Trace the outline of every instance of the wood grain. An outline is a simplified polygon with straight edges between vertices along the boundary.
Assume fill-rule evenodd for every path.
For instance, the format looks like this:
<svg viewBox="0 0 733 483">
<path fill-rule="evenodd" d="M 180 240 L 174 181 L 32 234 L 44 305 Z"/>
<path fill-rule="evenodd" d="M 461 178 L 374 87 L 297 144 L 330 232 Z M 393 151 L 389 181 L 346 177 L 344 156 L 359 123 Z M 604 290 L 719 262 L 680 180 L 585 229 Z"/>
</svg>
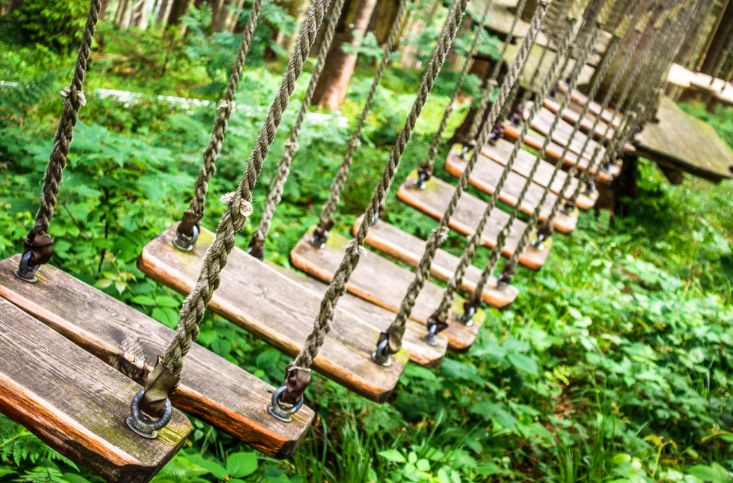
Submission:
<svg viewBox="0 0 733 483">
<path fill-rule="evenodd" d="M 369 232 L 365 243 L 413 267 L 417 267 L 427 242 L 379 219 Z M 492 276 L 482 294 L 482 299 L 494 307 L 501 308 L 508 306 L 516 299 L 519 290 L 515 287 L 509 286 L 502 290 L 496 289 L 496 279 Z M 431 274 L 440 280 L 447 281 L 452 277 L 459 263 L 459 258 L 439 248 L 431 265 Z M 470 265 L 467 270 L 460 287 L 466 292 L 471 293 L 475 291 L 482 272 L 480 268 Z M 353 226 L 354 233 L 357 231 L 363 217 L 359 217 Z"/>
<path fill-rule="evenodd" d="M 521 213 L 531 216 L 539 205 L 545 192 L 544 188 L 528 180 L 524 177 L 512 171 L 508 175 L 498 198 L 507 205 L 518 208 Z M 481 159 L 469 178 L 469 183 L 480 190 L 493 195 L 499 182 L 506 168 L 496 163 L 486 162 L 480 162 L 485 160 Z M 450 152 L 446 161 L 446 170 L 455 177 L 460 177 L 465 170 L 466 160 L 460 158 L 460 148 L 456 146 Z M 558 232 L 567 234 L 573 231 L 577 224 L 577 216 L 559 211 L 553 221 L 553 226 Z M 557 200 L 558 196 L 548 190 L 546 197 L 541 206 L 539 217 L 541 221 L 547 220 L 552 209 Z M 521 205 L 516 207 L 522 191 L 527 184 L 529 186 Z"/>
<path fill-rule="evenodd" d="M 437 335 L 435 345 L 429 344 L 422 339 L 427 335 L 427 325 L 409 319 L 403 341 L 403 345 L 410 355 L 410 360 L 421 365 L 435 368 L 439 367 L 448 347 L 448 340 L 442 335 Z M 362 320 L 371 324 L 374 329 L 381 331 L 386 330 L 395 318 L 395 313 L 351 294 L 345 293 L 338 302 L 340 306 Z M 306 275 L 302 272 L 297 272 L 272 264 L 273 268 L 299 284 L 322 297 L 326 292 L 329 285 Z"/>
<path fill-rule="evenodd" d="M 346 287 L 349 292 L 370 302 L 396 313 L 415 275 L 411 271 L 399 266 L 371 251 L 365 250 L 365 256 L 361 257 L 360 263 L 352 275 Z M 325 248 L 314 248 L 308 241 L 313 229 L 309 229 L 291 252 L 291 261 L 295 267 L 325 282 L 330 282 L 344 255 L 348 239 L 336 233 L 331 233 Z M 418 297 L 410 318 L 426 325 L 428 318 L 437 308 L 441 299 L 443 290 L 428 280 Z M 449 348 L 456 350 L 465 350 L 473 343 L 480 327 L 479 323 L 469 327 L 457 322 L 441 333 L 447 338 Z M 463 300 L 457 296 L 455 308 L 462 314 Z M 475 321 L 483 321 L 483 314 L 477 314 Z"/>
<path fill-rule="evenodd" d="M 581 119 L 580 114 L 568 106 L 561 113 L 563 120 L 573 125 L 579 123 L 580 130 L 587 135 L 592 132 L 593 137 L 597 140 L 604 139 L 609 142 L 613 139 L 615 128 L 608 129 L 609 127 L 607 123 L 600 118 L 596 124 L 597 117 L 589 113 Z M 542 105 L 556 116 L 560 110 L 561 104 L 551 99 L 545 98 Z"/>
<path fill-rule="evenodd" d="M 501 168 L 506 166 L 515 144 L 504 139 L 499 139 L 493 144 L 486 144 L 482 150 L 481 157 L 473 172 L 473 176 L 479 178 L 483 177 L 484 164 L 497 165 Z M 537 159 L 537 155 L 523 149 L 520 149 L 512 167 L 514 172 L 526 178 L 530 175 L 533 166 Z M 549 184 L 555 170 L 555 164 L 540 159 L 536 170 L 532 179 L 534 183 L 544 188 Z M 446 162 L 446 170 L 455 176 L 459 176 L 465 168 L 466 161 L 450 157 Z M 579 208 L 585 210 L 592 208 L 595 204 L 598 196 L 597 192 L 590 196 L 581 192 L 576 201 Z M 558 195 L 561 190 L 569 174 L 561 169 L 555 175 L 550 191 Z M 577 178 L 572 177 L 564 194 L 564 198 L 569 199 L 573 194 L 579 182 Z M 453 149 L 457 150 L 460 148 L 454 145 Z"/>
<path fill-rule="evenodd" d="M 221 285 L 214 294 L 209 306 L 211 310 L 291 355 L 297 354 L 312 329 L 313 323 L 320 310 L 321 298 L 236 247 L 229 256 L 227 265 L 222 272 Z M 384 402 L 395 387 L 409 358 L 406 349 L 395 354 L 392 366 L 385 368 L 374 363 L 370 358 L 380 333 L 343 309 L 337 309 L 331 330 L 312 367 L 327 377 L 374 401 Z M 138 264 L 141 270 L 153 278 L 184 294 L 193 289 L 205 252 L 213 241 L 213 233 L 204 228 L 193 251 L 185 253 L 172 247 L 175 225 L 149 243 L 144 249 Z"/>
<path fill-rule="evenodd" d="M 119 371 L 141 384 L 156 363 L 157 359 L 174 335 L 174 331 L 121 302 L 50 265 L 43 266 L 39 271 L 37 284 L 24 283 L 11 274 L 18 262 L 18 256 L 0 262 L 0 294 Z M 271 417 L 267 411 L 274 388 L 228 361 L 194 343 L 185 361 L 181 382 L 172 398 L 174 406 L 189 412 L 245 442 L 267 455 L 281 458 L 290 455 L 306 432 L 314 416 L 313 411 L 306 406 L 294 416 L 292 423 L 282 423 Z"/>
<path fill-rule="evenodd" d="M 588 158 L 592 153 L 581 158 L 573 152 L 569 151 L 562 157 L 564 149 L 562 145 L 550 141 L 545 152 L 546 158 L 551 161 L 556 161 L 562 158 L 564 165 L 570 167 L 575 167 L 580 171 L 584 171 L 588 166 Z M 541 150 L 544 142 L 545 138 L 539 134 L 530 132 L 526 134 L 523 140 L 526 145 L 535 150 Z M 520 129 L 509 122 L 503 122 L 505 136 L 509 139 L 516 140 L 521 133 Z M 620 172 L 619 167 L 613 166 L 610 170 L 601 172 L 599 176 L 599 180 L 604 183 L 611 182 Z M 595 168 L 592 173 L 596 172 Z"/>
<path fill-rule="evenodd" d="M 436 219 L 441 219 L 455 189 L 453 186 L 434 176 L 426 184 L 425 189 L 417 189 L 415 185 L 417 178 L 417 172 L 412 172 L 398 191 L 398 198 L 408 204 Z M 449 223 L 450 227 L 459 233 L 469 236 L 474 233 L 487 204 L 483 201 L 465 192 L 459 200 L 457 208 Z M 497 207 L 492 210 L 490 218 L 482 235 L 482 243 L 489 248 L 495 248 L 498 235 L 509 219 L 509 215 Z M 519 261 L 522 265 L 535 270 L 540 268 L 546 260 L 549 250 L 537 250 L 530 246 L 519 256 Z M 501 250 L 502 254 L 508 257 L 513 254 L 519 240 L 526 227 L 526 223 L 517 219 L 513 224 L 510 234 Z"/>
<path fill-rule="evenodd" d="M 613 122 L 613 126 L 617 128 L 621 126 L 621 117 L 616 115 L 615 111 L 608 109 L 602 109 L 602 106 L 598 103 L 594 101 L 590 101 L 589 113 L 597 116 L 600 115 L 602 120 L 607 123 Z M 588 97 L 576 89 L 574 89 L 571 94 L 571 101 L 582 107 L 589 103 Z M 562 93 L 566 95 L 568 94 L 568 90 L 567 86 L 561 84 L 558 90 Z"/>
<path fill-rule="evenodd" d="M 182 413 L 175 411 L 170 422 L 153 441 L 143 438 L 129 430 L 124 422 L 129 413 L 129 403 L 140 387 L 132 381 L 6 300 L 0 298 L 0 389 L 0 410 L 15 421 L 23 425 L 52 447 L 81 465 L 89 468 L 109 481 L 142 482 L 149 481 L 181 447 L 193 427 Z"/>
<path fill-rule="evenodd" d="M 658 114 L 659 123 L 648 123 L 637 137 L 637 147 L 639 154 L 655 161 L 684 171 L 711 181 L 718 182 L 724 179 L 730 179 L 733 175 L 733 153 L 710 125 L 682 111 L 673 100 L 667 97 L 662 97 Z"/>
<path fill-rule="evenodd" d="M 573 136 L 573 126 L 560 118 L 556 127 L 552 133 L 551 140 L 562 146 L 570 145 L 570 150 L 574 153 L 580 155 L 587 140 L 587 145 L 583 153 L 585 157 L 590 157 L 598 146 L 598 142 L 593 139 L 589 139 L 587 135 L 578 130 Z M 532 119 L 530 124 L 532 128 L 544 136 L 548 136 L 556 116 L 552 111 L 542 107 Z M 603 156 L 606 150 L 601 148 L 598 156 Z M 527 111 L 529 110 L 529 106 L 527 106 Z"/>
</svg>

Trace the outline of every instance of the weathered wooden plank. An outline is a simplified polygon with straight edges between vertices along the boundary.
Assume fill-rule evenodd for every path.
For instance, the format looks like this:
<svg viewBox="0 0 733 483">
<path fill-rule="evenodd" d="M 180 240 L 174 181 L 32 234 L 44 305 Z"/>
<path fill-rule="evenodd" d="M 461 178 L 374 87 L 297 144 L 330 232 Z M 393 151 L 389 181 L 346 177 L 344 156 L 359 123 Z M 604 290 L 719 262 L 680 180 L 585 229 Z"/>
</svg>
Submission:
<svg viewBox="0 0 733 483">
<path fill-rule="evenodd" d="M 531 216 L 541 203 L 545 189 L 513 171 L 507 174 L 506 180 L 498 197 L 501 201 L 511 206 L 517 206 L 519 198 L 524 187 L 528 184 L 528 188 L 522 203 L 517 207 L 520 212 Z M 506 167 L 497 164 L 488 162 L 478 162 L 479 166 L 472 171 L 469 183 L 482 191 L 493 195 Z M 553 221 L 553 226 L 558 232 L 567 234 L 573 231 L 577 224 L 577 214 L 568 214 L 559 209 Z M 465 169 L 466 161 L 460 158 L 460 146 L 454 146 L 446 161 L 446 168 L 453 176 L 460 177 Z M 546 221 L 559 196 L 549 191 L 540 209 L 539 220 Z"/>
<path fill-rule="evenodd" d="M 488 169 L 485 164 L 498 166 L 499 169 L 506 166 L 514 148 L 515 144 L 503 139 L 499 139 L 493 144 L 484 145 L 480 158 L 472 174 L 472 178 L 489 179 L 483 172 Z M 533 166 L 537 160 L 537 156 L 521 148 L 512 166 L 514 172 L 526 178 L 530 175 Z M 555 165 L 541 159 L 531 181 L 544 188 L 549 184 L 555 170 Z M 467 161 L 461 158 L 449 157 L 446 161 L 446 170 L 451 174 L 457 177 L 461 175 L 465 168 Z M 585 194 L 582 190 L 576 201 L 579 209 L 588 210 L 594 206 L 598 196 L 597 190 L 591 195 Z M 562 170 L 558 170 L 555 176 L 550 189 L 552 193 L 559 194 L 569 174 Z M 577 178 L 572 177 L 564 194 L 564 198 L 569 199 L 573 194 L 579 182 Z M 459 149 L 454 146 L 453 149 Z"/>
<path fill-rule="evenodd" d="M 440 334 L 435 337 L 435 345 L 429 344 L 423 340 L 427 333 L 427 327 L 423 324 L 413 320 L 408 320 L 403 340 L 403 345 L 410 354 L 410 360 L 421 365 L 435 368 L 439 366 L 448 348 L 447 338 Z M 371 324 L 376 330 L 383 331 L 387 329 L 394 319 L 396 313 L 346 292 L 339 301 L 339 305 L 360 319 Z M 301 272 L 296 272 L 277 265 L 271 265 L 275 269 L 300 285 L 312 291 L 322 297 L 328 289 L 328 284 L 310 277 Z"/>
<path fill-rule="evenodd" d="M 603 109 L 601 105 L 594 101 L 589 101 L 588 97 L 576 89 L 574 89 L 571 94 L 571 101 L 576 104 L 582 107 L 590 102 L 589 111 L 592 114 L 596 116 L 600 116 L 603 121 L 607 123 L 613 122 L 613 127 L 618 128 L 621 124 L 621 119 L 612 109 Z M 560 93 L 567 95 L 569 90 L 567 85 L 561 83 L 558 87 Z"/>
<path fill-rule="evenodd" d="M 346 286 L 349 292 L 370 302 L 396 313 L 408 288 L 414 277 L 412 272 L 370 251 L 366 251 Z M 330 233 L 325 247 L 316 248 L 311 245 L 309 240 L 313 230 L 309 229 L 291 252 L 291 261 L 295 267 L 325 282 L 330 282 L 344 255 L 348 239 L 336 233 Z M 459 322 L 453 323 L 442 333 L 448 341 L 448 347 L 454 350 L 467 350 L 474 341 L 485 316 L 481 313 L 475 316 L 476 324 L 468 326 Z M 442 295 L 442 289 L 428 280 L 418 297 L 410 318 L 426 325 L 428 319 L 438 306 Z M 458 314 L 462 313 L 463 300 L 457 297 L 454 307 Z"/>
<path fill-rule="evenodd" d="M 141 438 L 125 425 L 132 397 L 141 389 L 138 385 L 9 302 L 0 297 L 0 411 L 27 428 L 52 447 L 76 462 L 91 469 L 110 481 L 147 482 L 178 451 L 192 429 L 191 424 L 183 414 L 176 410 L 169 424 L 159 432 L 156 439 Z"/>
<path fill-rule="evenodd" d="M 210 303 L 211 310 L 291 355 L 298 353 L 310 332 L 320 309 L 321 298 L 236 247 L 229 256 L 227 265 L 222 272 L 221 283 Z M 338 308 L 329 334 L 312 367 L 331 379 L 368 398 L 378 402 L 384 402 L 396 385 L 409 357 L 406 349 L 393 356 L 393 364 L 387 368 L 374 363 L 370 357 L 380 333 L 346 311 Z M 168 229 L 144 248 L 138 264 L 141 270 L 153 278 L 182 293 L 188 293 L 195 284 L 205 252 L 213 241 L 213 233 L 203 228 L 193 252 L 184 253 L 172 246 L 176 226 Z"/>
<path fill-rule="evenodd" d="M 407 233 L 396 227 L 379 219 L 369 232 L 366 240 L 367 244 L 413 267 L 417 266 L 427 243 L 420 238 Z M 482 299 L 487 303 L 498 308 L 506 307 L 514 301 L 518 294 L 518 289 L 513 286 L 508 286 L 503 289 L 496 289 L 496 279 L 492 276 L 482 294 Z M 459 258 L 439 248 L 431 265 L 431 274 L 440 280 L 447 281 L 452 277 L 459 263 Z M 474 293 L 482 272 L 480 268 L 470 265 L 467 270 L 461 285 L 461 289 L 469 293 Z M 353 226 L 354 233 L 358 229 L 362 218 L 360 217 Z"/>
<path fill-rule="evenodd" d="M 579 171 L 583 171 L 587 169 L 589 163 L 588 158 L 592 153 L 584 155 L 582 158 L 573 152 L 569 151 L 562 157 L 564 149 L 561 145 L 551 141 L 548 146 L 545 152 L 546 158 L 551 161 L 556 161 L 562 158 L 563 164 L 569 167 L 576 167 Z M 544 137 L 535 133 L 527 133 L 523 140 L 526 145 L 535 150 L 540 150 L 544 143 Z M 517 140 L 522 131 L 510 122 L 504 122 L 503 126 L 506 137 L 512 140 Z M 614 165 L 610 170 L 601 171 L 598 179 L 602 182 L 607 183 L 611 181 L 618 175 L 620 171 L 618 167 Z M 596 172 L 595 168 L 592 172 Z"/>
<path fill-rule="evenodd" d="M 640 155 L 700 177 L 716 182 L 731 178 L 733 174 L 733 154 L 730 149 L 710 125 L 683 112 L 671 98 L 662 97 L 658 114 L 659 123 L 648 123 L 637 137 L 636 145 Z"/>
<path fill-rule="evenodd" d="M 565 121 L 560 119 L 551 136 L 552 140 L 562 146 L 570 145 L 570 150 L 579 155 L 582 154 L 586 157 L 590 157 L 595 151 L 598 146 L 598 142 L 592 139 L 588 139 L 588 136 L 578 130 L 573 136 L 573 126 Z M 532 128 L 544 136 L 548 136 L 551 130 L 551 127 L 556 117 L 554 113 L 542 106 L 530 123 Z M 603 156 L 605 149 L 601 148 L 598 156 Z M 527 117 L 529 106 L 525 112 L 525 121 Z M 583 151 L 585 145 L 585 151 Z"/>
<path fill-rule="evenodd" d="M 174 331 L 121 302 L 50 265 L 43 266 L 38 273 L 39 283 L 29 284 L 21 281 L 11 274 L 18 262 L 18 256 L 0 262 L 0 294 L 52 328 L 129 377 L 142 384 L 162 352 L 174 335 Z M 284 457 L 291 454 L 307 430 L 314 416 L 313 411 L 305 405 L 294 417 L 292 423 L 283 423 L 270 416 L 267 411 L 274 388 L 228 361 L 194 343 L 185 361 L 181 382 L 172 398 L 174 406 L 189 412 L 271 456 Z"/>
<path fill-rule="evenodd" d="M 561 113 L 562 119 L 568 123 L 573 124 L 579 123 L 580 130 L 587 135 L 592 132 L 594 139 L 599 140 L 604 139 L 610 143 L 614 135 L 614 128 L 608 129 L 608 124 L 604 121 L 599 119 L 596 125 L 596 119 L 591 113 L 580 119 L 580 113 L 567 106 Z M 551 99 L 547 98 L 543 102 L 543 106 L 556 116 L 560 110 L 561 104 Z"/>
<path fill-rule="evenodd" d="M 441 219 L 449 203 L 455 188 L 444 181 L 433 176 L 426 184 L 424 189 L 416 189 L 417 173 L 413 171 L 402 185 L 398 192 L 398 198 L 402 201 L 437 219 Z M 468 193 L 464 193 L 459 200 L 457 208 L 448 225 L 454 230 L 465 235 L 470 236 L 476 229 L 487 204 Z M 509 215 L 497 207 L 492 210 L 491 216 L 482 235 L 482 243 L 489 248 L 495 247 L 498 235 L 509 220 Z M 539 269 L 546 260 L 549 250 L 545 249 L 538 250 L 530 246 L 519 256 L 519 262 L 526 267 L 533 269 Z M 501 249 L 502 254 L 508 257 L 514 253 L 520 238 L 527 224 L 518 219 L 513 222 L 511 231 L 504 245 Z"/>
</svg>

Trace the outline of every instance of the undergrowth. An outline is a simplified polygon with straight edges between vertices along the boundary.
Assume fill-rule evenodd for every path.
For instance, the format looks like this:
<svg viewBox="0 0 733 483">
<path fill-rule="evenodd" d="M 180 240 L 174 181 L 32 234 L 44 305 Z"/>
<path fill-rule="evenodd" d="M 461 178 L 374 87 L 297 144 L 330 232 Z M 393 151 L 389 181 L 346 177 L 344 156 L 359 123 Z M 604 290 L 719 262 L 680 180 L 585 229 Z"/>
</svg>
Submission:
<svg viewBox="0 0 733 483">
<path fill-rule="evenodd" d="M 156 481 L 474 481 L 478 480 L 617 481 L 728 481 L 733 470 L 733 287 L 733 184 L 713 185 L 689 177 L 681 186 L 669 186 L 652 163 L 641 161 L 639 198 L 633 201 L 633 213 L 610 226 L 607 214 L 582 213 L 577 231 L 570 236 L 556 235 L 548 262 L 540 272 L 521 269 L 514 280 L 521 296 L 507 311 L 489 310 L 478 340 L 467 354 L 449 353 L 438 371 L 409 365 L 393 397 L 384 405 L 372 404 L 316 374 L 306 399 L 320 416 L 292 459 L 275 462 L 198 420 L 187 446 L 163 469 Z M 134 263 L 144 244 L 178 218 L 187 205 L 215 111 L 212 106 L 186 109 L 154 99 L 157 93 L 216 100 L 228 59 L 211 53 L 205 32 L 190 34 L 184 43 L 175 33 L 104 31 L 86 87 L 89 103 L 82 111 L 51 232 L 56 240 L 54 264 L 173 328 L 182 297 L 143 276 Z M 36 46 L 17 48 L 6 42 L 0 52 L 0 79 L 20 83 L 0 94 L 0 257 L 16 254 L 33 215 L 60 107 L 58 95 L 71 68 L 71 58 Z M 307 123 L 299 141 L 300 149 L 267 243 L 267 258 L 288 267 L 288 252 L 307 228 L 315 223 L 349 133 L 332 120 Z M 364 207 L 414 95 L 415 73 L 391 70 L 380 92 L 362 141 L 335 230 L 345 233 Z M 268 63 L 255 55 L 243 78 L 236 110 L 210 192 L 205 227 L 214 228 L 223 208 L 218 199 L 235 186 L 277 86 L 283 63 Z M 30 432 L 0 417 L 0 477 L 20 481 L 95 481 L 95 477 L 40 443 Z M 199 343 L 272 384 L 278 384 L 290 358 L 211 313 L 203 323 Z M 448 97 L 453 76 L 443 75 L 410 143 L 398 179 L 403 178 L 423 158 Z M 297 104 L 294 100 L 262 173 L 254 198 L 255 214 L 237 243 L 244 248 L 259 214 Z M 391 193 L 386 219 L 425 238 L 436 222 L 399 203 Z M 361 65 L 341 113 L 353 120 L 370 82 L 371 68 Z M 98 87 L 138 91 L 147 97 L 129 106 L 93 94 Z M 732 144 L 733 111 L 725 109 L 704 117 Z M 458 255 L 464 240 L 453 233 L 445 246 Z M 217 49 L 232 50 L 236 38 L 215 38 Z M 464 102 L 451 121 L 453 129 L 467 109 Z M 296 99 L 303 95 L 308 75 L 299 81 Z M 481 251 L 474 264 L 482 266 L 488 253 Z M 451 179 L 438 165 L 438 176 Z"/>
</svg>

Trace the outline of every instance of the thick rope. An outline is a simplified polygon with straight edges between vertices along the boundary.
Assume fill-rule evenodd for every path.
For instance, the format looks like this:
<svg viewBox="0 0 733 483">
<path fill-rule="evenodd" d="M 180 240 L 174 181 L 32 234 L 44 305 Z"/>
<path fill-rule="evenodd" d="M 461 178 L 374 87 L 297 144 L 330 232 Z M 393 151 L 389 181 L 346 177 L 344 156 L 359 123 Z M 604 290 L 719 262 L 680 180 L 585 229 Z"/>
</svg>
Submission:
<svg viewBox="0 0 733 483">
<path fill-rule="evenodd" d="M 205 212 L 206 196 L 209 182 L 216 170 L 216 161 L 220 154 L 228 126 L 228 122 L 235 108 L 234 99 L 254 33 L 261 13 L 263 0 L 254 0 L 249 15 L 230 76 L 225 94 L 218 104 L 217 112 L 209 142 L 203 153 L 203 163 L 194 184 L 194 195 L 190 202 L 189 208 L 184 214 L 182 220 L 177 229 L 178 233 L 190 239 L 194 238 L 194 227 L 199 224 Z"/>
<path fill-rule="evenodd" d="M 326 65 L 326 60 L 335 36 L 336 28 L 346 0 L 335 0 L 330 15 L 327 21 L 326 31 L 320 46 L 319 52 L 309 85 L 301 104 L 299 112 L 289 136 L 285 144 L 283 153 L 278 163 L 276 175 L 268 195 L 260 224 L 250 240 L 249 253 L 260 260 L 264 259 L 264 244 L 278 204 L 281 200 L 284 186 L 288 178 L 294 157 L 298 150 L 298 139 L 306 116 L 321 75 Z"/>
<path fill-rule="evenodd" d="M 223 199 L 227 206 L 218 225 L 214 241 L 204 256 L 203 264 L 194 289 L 182 305 L 179 316 L 178 331 L 147 380 L 141 410 L 154 416 L 161 415 L 167 398 L 177 385 L 183 365 L 183 360 L 199 332 L 199 325 L 214 291 L 219 285 L 221 272 L 226 264 L 228 255 L 234 247 L 236 234 L 240 232 L 252 211 L 252 192 L 263 164 L 296 84 L 327 10 L 329 0 L 313 0 L 301 28 L 296 45 L 276 96 L 247 163 L 245 171 L 237 189 Z"/>
<path fill-rule="evenodd" d="M 514 145 L 500 178 L 476 228 L 463 252 L 458 265 L 445 290 L 438 308 L 433 314 L 433 318 L 445 321 L 448 317 L 448 313 L 452 305 L 457 290 L 461 283 L 477 249 L 481 244 L 484 230 L 497 203 L 500 194 L 517 157 L 522 148 L 522 143 L 517 141 Z M 565 30 L 565 35 L 560 38 L 557 52 L 550 67 L 549 74 L 544 80 L 537 97 L 541 99 L 545 98 L 561 74 L 562 59 L 569 54 L 570 43 L 572 39 L 574 27 L 572 20 L 568 20 Z M 509 220 L 497 238 L 497 245 L 492 251 L 489 265 L 495 264 L 500 254 L 514 220 L 518 214 L 518 208 L 522 203 L 532 179 L 532 172 L 519 197 Z M 530 121 L 541 108 L 541 102 L 534 102 L 526 121 L 522 124 L 520 140 L 526 135 L 530 127 Z M 538 166 L 549 144 L 550 135 L 548 135 L 533 165 L 533 171 Z M 575 84 L 580 74 L 583 63 L 579 61 L 571 74 L 571 82 Z M 589 40 L 584 47 L 585 57 L 589 56 L 593 44 Z M 465 313 L 469 315 L 478 304 L 465 307 Z M 557 123 L 553 123 L 550 134 L 554 131 Z M 479 292 L 478 301 L 482 298 Z"/>
<path fill-rule="evenodd" d="M 451 97 L 445 109 L 438 129 L 434 135 L 433 139 L 428 151 L 427 159 L 421 164 L 420 171 L 422 177 L 426 179 L 430 177 L 434 171 L 434 163 L 439 149 L 442 143 L 442 137 L 446 129 L 459 95 L 462 90 L 468 71 L 473 59 L 477 52 L 480 39 L 483 33 L 485 23 L 493 7 L 493 0 L 488 0 L 484 10 L 471 46 L 458 77 Z M 497 60 L 497 65 L 501 62 Z"/>
<path fill-rule="evenodd" d="M 479 104 L 479 108 L 475 114 L 468 132 L 468 141 L 471 142 L 475 139 L 478 133 L 485 114 L 488 109 L 494 88 L 496 85 L 502 62 L 505 58 L 508 47 L 513 41 L 515 36 L 515 31 L 520 17 L 519 12 L 522 12 L 526 6 L 527 0 L 521 0 L 518 5 L 515 16 L 512 23 L 509 36 L 504 43 L 499 57 L 493 67 L 490 77 L 486 80 Z M 556 3 L 560 0 L 554 0 L 549 3 Z"/>
<path fill-rule="evenodd" d="M 75 67 L 70 85 L 61 92 L 64 104 L 54 140 L 53 149 L 46 168 L 43 186 L 34 225 L 24 239 L 24 257 L 28 266 L 34 267 L 33 273 L 39 265 L 49 262 L 53 252 L 53 241 L 48 232 L 50 223 L 53 216 L 62 179 L 80 109 L 87 103 L 83 91 L 84 79 L 89 66 L 92 44 L 102 4 L 101 0 L 91 0 L 80 47 L 78 51 Z"/>
<path fill-rule="evenodd" d="M 381 202 L 385 195 L 389 191 L 407 144 L 412 135 L 413 129 L 446 59 L 450 46 L 460 27 L 469 0 L 456 0 L 450 8 L 448 15 L 424 76 L 418 89 L 417 96 L 403 128 L 392 148 L 388 162 L 371 199 L 362 222 L 353 241 L 348 246 L 344 256 L 321 303 L 320 310 L 314 324 L 313 330 L 308 336 L 302 349 L 288 370 L 285 385 L 287 389 L 283 398 L 287 403 L 299 400 L 307 383 L 294 387 L 288 384 L 294 372 L 306 374 L 330 330 L 337 303 L 344 292 L 346 284 L 359 262 L 363 243 L 369 230 L 373 224 Z"/>
<path fill-rule="evenodd" d="M 529 55 L 531 48 L 539 32 L 547 10 L 547 3 L 542 3 L 535 14 L 515 60 L 504 79 L 496 100 L 493 104 L 488 116 L 488 120 L 481 129 L 473 152 L 437 228 L 431 233 L 413 279 L 401 303 L 400 309 L 391 325 L 382 335 L 380 343 L 384 340 L 388 340 L 387 353 L 394 353 L 400 350 L 407 320 L 415 303 L 417 297 L 427 279 L 434 256 L 444 240 L 450 220 L 467 185 L 472 171 L 478 162 L 480 151 L 489 139 L 493 125 L 497 121 L 505 103 Z M 439 321 L 430 320 L 428 330 L 433 333 L 446 327 Z"/>
</svg>

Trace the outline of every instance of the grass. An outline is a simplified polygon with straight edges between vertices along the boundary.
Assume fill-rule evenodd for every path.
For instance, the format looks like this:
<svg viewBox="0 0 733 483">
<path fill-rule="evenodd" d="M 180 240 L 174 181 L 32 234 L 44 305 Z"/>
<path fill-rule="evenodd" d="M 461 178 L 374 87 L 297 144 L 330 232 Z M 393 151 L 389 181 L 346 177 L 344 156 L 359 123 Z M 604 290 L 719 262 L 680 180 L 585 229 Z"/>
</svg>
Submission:
<svg viewBox="0 0 733 483">
<path fill-rule="evenodd" d="M 198 420 L 189 445 L 162 471 L 157 481 L 484 481 L 488 480 L 607 481 L 724 481 L 733 469 L 733 290 L 733 218 L 733 183 L 714 185 L 688 177 L 681 186 L 669 186 L 652 162 L 641 160 L 640 193 L 631 214 L 611 226 L 607 214 L 583 213 L 573 236 L 556 235 L 547 265 L 537 273 L 520 269 L 514 281 L 522 294 L 507 311 L 488 309 L 484 328 L 470 353 L 449 354 L 438 371 L 408 365 L 394 396 L 384 406 L 368 402 L 316 374 L 306 400 L 320 415 L 293 459 L 280 462 L 265 457 Z M 51 234 L 57 239 L 55 264 L 172 327 L 182 298 L 141 275 L 134 264 L 143 244 L 182 214 L 214 116 L 208 109 L 180 110 L 152 100 L 130 108 L 89 95 L 90 101 L 82 113 Z M 30 223 L 59 108 L 57 93 L 64 81 L 68 66 L 69 59 L 55 54 L 22 56 L 9 42 L 2 48 L 7 67 L 1 73 L 22 84 L 0 100 L 0 167 L 0 256 L 13 255 Z M 315 223 L 348 134 L 330 123 L 305 126 L 293 170 L 267 242 L 267 258 L 288 267 L 288 252 L 307 227 Z M 98 65 L 89 75 L 88 93 L 100 87 L 216 99 L 214 59 L 192 70 L 186 53 L 171 47 L 167 76 L 157 76 L 162 61 L 153 46 L 155 38 L 137 42 L 108 31 Z M 335 230 L 344 234 L 364 207 L 412 99 L 416 75 L 395 70 L 389 72 L 355 162 Z M 267 109 L 283 66 L 256 61 L 245 75 L 218 172 L 211 184 L 205 226 L 214 228 L 223 207 L 216 201 L 236 184 Z M 208 314 L 198 342 L 267 381 L 279 385 L 289 358 L 229 323 Z M 0 421 L 0 472 L 8 479 L 32 478 L 42 473 L 64 482 L 94 477 L 43 449 L 30 435 L 3 417 Z M 429 102 L 403 160 L 398 180 L 415 168 L 425 154 L 450 91 L 451 76 L 444 77 Z M 254 197 L 255 215 L 236 242 L 243 248 L 255 226 L 297 103 L 293 104 L 266 163 Z M 425 238 L 436 222 L 397 201 L 393 190 L 388 200 L 388 221 Z M 353 120 L 370 79 L 370 68 L 363 66 L 353 81 L 343 113 Z M 722 108 L 705 118 L 733 146 L 733 112 Z M 452 233 L 445 246 L 458 255 L 465 239 Z M 481 249 L 473 264 L 483 266 L 489 252 Z M 452 130 L 465 112 L 465 104 L 452 118 Z M 297 96 L 303 94 L 308 75 L 298 82 Z M 453 181 L 438 162 L 437 176 Z M 683 107 L 703 117 L 700 105 Z"/>
</svg>

